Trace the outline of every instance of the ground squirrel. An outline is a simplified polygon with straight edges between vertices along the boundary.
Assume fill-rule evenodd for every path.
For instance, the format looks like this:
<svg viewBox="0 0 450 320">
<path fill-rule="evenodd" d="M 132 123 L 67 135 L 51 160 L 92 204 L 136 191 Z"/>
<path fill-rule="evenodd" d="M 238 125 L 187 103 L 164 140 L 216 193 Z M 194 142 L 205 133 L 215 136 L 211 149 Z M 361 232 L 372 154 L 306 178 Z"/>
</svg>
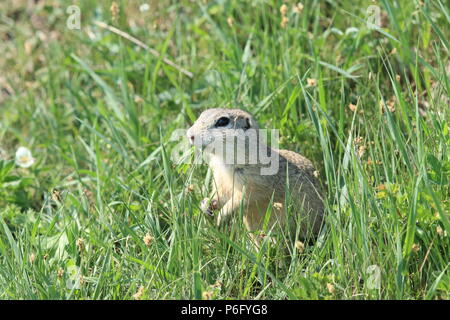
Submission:
<svg viewBox="0 0 450 320">
<path fill-rule="evenodd" d="M 202 201 L 201 207 L 204 212 L 211 214 L 214 210 L 218 210 L 217 224 L 220 225 L 223 221 L 242 208 L 245 226 L 257 240 L 256 234 L 265 227 L 269 229 L 277 225 L 283 227 L 303 239 L 312 235 L 317 235 L 322 224 L 324 207 L 316 170 L 310 160 L 295 152 L 286 150 L 281 150 L 270 147 L 260 139 L 261 134 L 257 123 L 251 114 L 239 109 L 229 109 L 215 108 L 204 111 L 193 125 L 187 132 L 187 136 L 190 143 L 201 149 L 206 157 L 213 174 L 212 197 Z M 252 161 L 252 155 L 264 153 L 272 160 L 277 162 L 277 171 L 265 173 L 261 169 L 268 169 L 267 160 L 264 164 L 259 161 Z M 265 220 L 266 214 L 270 214 L 270 218 Z"/>
</svg>

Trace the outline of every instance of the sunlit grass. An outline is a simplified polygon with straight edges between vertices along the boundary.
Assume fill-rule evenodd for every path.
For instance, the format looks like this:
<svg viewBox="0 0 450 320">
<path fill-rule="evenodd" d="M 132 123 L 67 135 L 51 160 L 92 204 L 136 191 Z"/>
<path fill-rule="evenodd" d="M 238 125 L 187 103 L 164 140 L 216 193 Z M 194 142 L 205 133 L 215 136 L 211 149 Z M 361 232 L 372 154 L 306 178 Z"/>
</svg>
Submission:
<svg viewBox="0 0 450 320">
<path fill-rule="evenodd" d="M 448 6 L 440 1 L 379 1 L 382 27 L 375 31 L 366 26 L 366 10 L 373 1 L 310 1 L 294 11 L 290 2 L 283 23 L 280 1 L 149 1 L 150 10 L 138 11 L 143 1 L 129 2 L 117 1 L 119 12 L 111 15 L 111 1 L 81 2 L 82 30 L 68 30 L 66 9 L 73 1 L 58 1 L 30 6 L 15 0 L 0 4 L 0 190 L 0 299 L 287 299 L 449 299 L 450 217 L 449 99 Z M 211 176 L 206 167 L 172 163 L 170 156 L 177 144 L 169 139 L 176 129 L 187 128 L 206 107 L 238 107 L 253 112 L 262 127 L 280 129 L 281 147 L 303 153 L 317 165 L 326 195 L 326 223 L 316 242 L 290 249 L 295 253 L 280 265 L 279 248 L 269 247 L 255 251 L 239 216 L 226 228 L 216 228 L 199 209 L 200 200 L 208 194 Z M 103 21 L 136 37 L 161 54 L 159 58 L 119 36 L 94 24 Z M 15 153 L 21 145 L 29 149 L 34 160 L 27 169 L 15 164 Z M 163 56 L 195 74 L 192 79 L 163 62 Z"/>
</svg>

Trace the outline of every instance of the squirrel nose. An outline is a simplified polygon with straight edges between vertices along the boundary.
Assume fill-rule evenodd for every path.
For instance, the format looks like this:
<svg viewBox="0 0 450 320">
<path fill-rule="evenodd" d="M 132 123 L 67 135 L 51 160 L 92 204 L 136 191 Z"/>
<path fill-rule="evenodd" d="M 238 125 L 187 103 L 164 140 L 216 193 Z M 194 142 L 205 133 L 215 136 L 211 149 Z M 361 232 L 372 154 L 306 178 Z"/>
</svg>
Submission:
<svg viewBox="0 0 450 320">
<path fill-rule="evenodd" d="M 190 138 L 191 143 L 194 143 L 195 138 L 194 135 L 192 135 L 188 138 Z"/>
</svg>

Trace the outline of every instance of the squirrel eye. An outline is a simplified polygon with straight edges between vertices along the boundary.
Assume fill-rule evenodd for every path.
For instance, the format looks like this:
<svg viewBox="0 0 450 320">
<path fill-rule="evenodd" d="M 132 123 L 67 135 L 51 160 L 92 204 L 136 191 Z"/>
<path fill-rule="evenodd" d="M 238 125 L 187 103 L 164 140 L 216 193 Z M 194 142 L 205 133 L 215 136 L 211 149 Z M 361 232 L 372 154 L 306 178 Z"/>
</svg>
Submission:
<svg viewBox="0 0 450 320">
<path fill-rule="evenodd" d="M 217 127 L 222 127 L 226 126 L 230 123 L 230 119 L 226 117 L 222 117 L 218 119 L 215 125 Z"/>
</svg>

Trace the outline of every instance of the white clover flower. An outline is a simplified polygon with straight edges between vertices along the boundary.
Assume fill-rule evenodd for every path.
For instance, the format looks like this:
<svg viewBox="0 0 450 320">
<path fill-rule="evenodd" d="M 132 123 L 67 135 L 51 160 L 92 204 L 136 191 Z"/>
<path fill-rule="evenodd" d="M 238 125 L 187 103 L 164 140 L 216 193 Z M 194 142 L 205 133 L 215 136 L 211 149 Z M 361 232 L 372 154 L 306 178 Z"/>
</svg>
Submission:
<svg viewBox="0 0 450 320">
<path fill-rule="evenodd" d="M 148 11 L 150 8 L 149 4 L 145 3 L 141 5 L 140 4 L 139 10 L 142 12 Z"/>
<path fill-rule="evenodd" d="M 19 147 L 16 152 L 15 159 L 16 166 L 17 165 L 21 167 L 26 168 L 27 168 L 33 165 L 35 161 L 35 159 L 33 158 L 30 150 L 24 147 Z"/>
</svg>

